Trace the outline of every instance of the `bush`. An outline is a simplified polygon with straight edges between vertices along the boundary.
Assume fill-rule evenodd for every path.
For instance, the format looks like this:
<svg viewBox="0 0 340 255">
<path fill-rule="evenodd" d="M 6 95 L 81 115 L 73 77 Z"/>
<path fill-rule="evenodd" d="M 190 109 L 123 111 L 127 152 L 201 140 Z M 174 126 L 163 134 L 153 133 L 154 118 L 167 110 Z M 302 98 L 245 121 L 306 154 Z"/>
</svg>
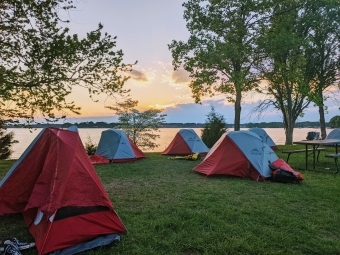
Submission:
<svg viewBox="0 0 340 255">
<path fill-rule="evenodd" d="M 211 148 L 218 140 L 227 130 L 226 126 L 226 122 L 224 116 L 220 115 L 221 114 L 216 113 L 214 108 L 212 105 L 211 110 L 207 116 L 207 119 L 203 129 L 202 128 L 202 133 L 201 138 L 208 148 Z"/>
<path fill-rule="evenodd" d="M 329 122 L 329 126 L 332 128 L 339 128 L 340 126 L 340 116 L 337 115 L 337 116 L 332 117 Z"/>
<path fill-rule="evenodd" d="M 97 149 L 97 147 L 94 143 L 90 136 L 88 136 L 84 147 L 88 155 L 90 156 L 94 155 Z"/>
</svg>

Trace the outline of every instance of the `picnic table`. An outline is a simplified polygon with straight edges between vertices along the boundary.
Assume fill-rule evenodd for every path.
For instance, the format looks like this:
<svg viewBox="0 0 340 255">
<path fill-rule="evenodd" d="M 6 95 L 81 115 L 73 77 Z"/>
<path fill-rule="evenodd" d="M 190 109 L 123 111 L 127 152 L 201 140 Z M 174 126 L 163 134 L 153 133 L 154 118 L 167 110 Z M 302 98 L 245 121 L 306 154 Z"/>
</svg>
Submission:
<svg viewBox="0 0 340 255">
<path fill-rule="evenodd" d="M 300 144 L 305 145 L 305 168 L 307 171 L 308 167 L 308 158 L 310 149 L 308 149 L 308 146 L 312 146 L 313 164 L 313 170 L 315 170 L 315 156 L 316 152 L 320 145 L 321 146 L 334 146 L 335 148 L 335 154 L 327 154 L 326 157 L 334 159 L 336 168 L 336 174 L 339 170 L 338 165 L 338 158 L 340 155 L 338 152 L 338 144 L 340 144 L 340 139 L 327 139 L 323 140 L 305 140 L 292 142 L 295 144 Z"/>
</svg>

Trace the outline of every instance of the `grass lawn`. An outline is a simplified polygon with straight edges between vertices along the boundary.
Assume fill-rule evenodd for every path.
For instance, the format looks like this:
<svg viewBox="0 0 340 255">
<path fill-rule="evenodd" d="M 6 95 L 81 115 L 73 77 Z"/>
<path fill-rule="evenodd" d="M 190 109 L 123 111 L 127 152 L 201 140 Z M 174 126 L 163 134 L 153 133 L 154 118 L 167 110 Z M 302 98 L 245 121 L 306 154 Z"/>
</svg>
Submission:
<svg viewBox="0 0 340 255">
<path fill-rule="evenodd" d="M 206 178 L 192 170 L 200 161 L 172 160 L 157 153 L 147 153 L 147 158 L 131 163 L 119 163 L 95 166 L 106 190 L 117 212 L 128 230 L 126 234 L 122 234 L 120 243 L 86 252 L 85 254 L 168 254 L 181 254 L 185 255 L 204 254 L 340 254 L 340 173 L 336 175 L 325 169 L 329 167 L 334 171 L 334 160 L 325 158 L 324 153 L 331 153 L 332 149 L 328 148 L 326 152 L 321 152 L 320 156 L 319 171 L 311 171 L 299 170 L 305 178 L 300 185 L 275 183 L 269 181 L 261 182 L 238 178 L 230 178 L 223 176 Z M 32 240 L 20 214 L 0 216 L 0 236 L 17 237 L 24 240 Z M 304 168 L 304 153 L 290 155 L 289 164 L 295 169 Z M 14 161 L 0 161 L 0 179 L 4 176 Z M 303 146 L 293 145 L 291 146 L 279 146 L 278 156 L 286 160 L 286 155 L 280 154 L 281 150 L 304 148 Z M 34 248 L 22 254 L 38 254 Z"/>
</svg>

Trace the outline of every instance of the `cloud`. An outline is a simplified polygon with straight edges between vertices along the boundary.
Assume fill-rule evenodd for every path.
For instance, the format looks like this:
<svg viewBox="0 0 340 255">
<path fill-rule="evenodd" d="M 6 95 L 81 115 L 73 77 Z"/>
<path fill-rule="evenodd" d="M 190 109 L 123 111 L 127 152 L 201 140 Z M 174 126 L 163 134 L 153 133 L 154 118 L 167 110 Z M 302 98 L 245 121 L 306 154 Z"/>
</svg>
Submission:
<svg viewBox="0 0 340 255">
<path fill-rule="evenodd" d="M 217 98 L 210 99 L 202 101 L 202 104 L 189 103 L 173 104 L 160 104 L 148 105 L 152 108 L 163 109 L 162 114 L 166 114 L 165 121 L 168 123 L 205 123 L 207 116 L 211 110 L 211 106 L 213 106 L 216 112 L 224 116 L 227 124 L 234 124 L 234 105 L 229 103 L 225 99 Z M 252 122 L 254 123 L 261 122 L 282 122 L 282 113 L 274 108 L 269 109 L 261 115 L 255 114 L 257 113 L 250 114 L 251 110 L 257 105 L 257 101 L 252 103 L 246 103 L 242 104 L 241 119 L 241 124 Z M 117 122 L 117 116 L 114 116 L 114 113 L 107 113 L 107 116 L 86 116 L 68 117 L 67 121 L 72 123 L 86 121 L 94 121 Z M 297 120 L 297 122 L 306 121 L 318 121 L 319 117 L 318 108 L 314 106 L 311 106 L 306 109 L 304 117 Z M 330 105 L 325 116 L 327 123 L 333 116 L 340 115 L 339 106 Z"/>
<path fill-rule="evenodd" d="M 218 100 L 207 100 L 202 102 L 202 104 L 191 103 L 183 104 L 178 104 L 174 106 L 167 108 L 162 113 L 167 114 L 166 121 L 170 123 L 177 123 L 175 122 L 184 123 L 188 122 L 191 123 L 205 123 L 208 114 L 211 110 L 211 106 L 214 106 L 216 112 L 223 115 L 226 119 L 228 123 L 232 123 L 234 116 L 234 109 L 233 105 L 225 105 L 222 99 Z"/>
<path fill-rule="evenodd" d="M 180 69 L 175 71 L 173 70 L 173 66 L 169 63 L 157 62 L 158 66 L 163 69 L 164 74 L 162 76 L 161 82 L 175 88 L 177 90 L 187 90 L 188 93 L 190 90 L 188 86 L 189 81 L 190 83 L 190 78 L 188 73 L 183 69 Z"/>
<path fill-rule="evenodd" d="M 161 104 L 149 105 L 150 108 L 157 109 L 163 109 L 176 107 L 176 104 L 174 103 L 170 103 L 172 104 Z"/>
<path fill-rule="evenodd" d="M 147 75 L 143 72 L 133 69 L 130 73 L 132 79 L 139 81 L 146 82 L 148 81 Z"/>
<path fill-rule="evenodd" d="M 220 98 L 216 99 L 203 100 L 201 104 L 191 103 L 183 104 L 179 104 L 167 108 L 162 112 L 167 115 L 166 122 L 173 123 L 205 123 L 207 116 L 211 110 L 212 105 L 217 113 L 223 115 L 227 123 L 232 124 L 234 121 L 234 114 L 235 112 L 233 104 L 229 103 L 226 99 Z M 249 114 L 255 105 L 254 102 L 250 104 L 242 104 L 241 119 L 241 123 L 256 122 L 282 122 L 282 118 L 280 112 L 276 111 L 273 109 L 261 115 Z"/>
<path fill-rule="evenodd" d="M 186 84 L 190 82 L 191 80 L 190 76 L 189 78 L 189 73 L 183 69 L 179 69 L 177 70 L 172 72 L 171 75 L 171 76 L 173 83 L 177 84 L 186 83 Z"/>
</svg>

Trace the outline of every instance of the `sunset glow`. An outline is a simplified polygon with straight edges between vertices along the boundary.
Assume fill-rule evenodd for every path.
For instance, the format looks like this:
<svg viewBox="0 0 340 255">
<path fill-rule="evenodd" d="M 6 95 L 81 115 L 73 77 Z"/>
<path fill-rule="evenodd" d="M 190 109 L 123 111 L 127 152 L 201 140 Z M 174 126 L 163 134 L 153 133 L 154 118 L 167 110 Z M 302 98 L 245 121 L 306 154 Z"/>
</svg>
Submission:
<svg viewBox="0 0 340 255">
<path fill-rule="evenodd" d="M 104 31 L 113 36 L 117 36 L 117 46 L 115 50 L 121 49 L 124 53 L 124 63 L 132 64 L 138 61 L 133 67 L 131 72 L 123 74 L 131 77 L 126 83 L 125 88 L 131 90 L 131 98 L 139 101 L 137 109 L 142 111 L 150 108 L 163 109 L 163 113 L 167 114 L 166 122 L 203 122 L 212 106 L 220 113 L 226 117 L 228 122 L 233 122 L 234 108 L 233 104 L 227 101 L 225 95 L 216 93 L 213 98 L 207 97 L 201 98 L 201 104 L 195 104 L 189 87 L 190 79 L 189 74 L 183 69 L 174 70 L 172 64 L 172 57 L 167 45 L 173 40 L 187 40 L 189 36 L 183 16 L 182 0 L 161 1 L 157 2 L 148 0 L 142 1 L 134 1 L 132 6 L 129 1 L 91 0 L 77 2 L 78 10 L 70 13 L 71 19 L 70 28 L 72 33 L 83 35 L 89 31 L 95 29 L 100 21 L 104 26 Z M 81 118 L 87 119 L 92 118 L 110 120 L 114 117 L 114 112 L 104 107 L 114 105 L 116 101 L 103 95 L 94 97 L 99 102 L 92 102 L 86 90 L 77 87 L 69 98 L 70 101 L 75 101 L 76 105 L 81 107 L 81 116 L 69 115 L 69 120 Z M 263 99 L 263 95 L 250 92 L 243 97 L 242 102 L 241 122 L 270 121 L 282 121 L 281 113 L 274 110 L 267 112 L 261 120 L 249 114 L 259 100 Z M 325 102 L 328 106 L 327 120 L 340 113 L 336 97 Z M 318 121 L 317 107 L 311 105 L 307 110 L 303 120 Z"/>
</svg>

